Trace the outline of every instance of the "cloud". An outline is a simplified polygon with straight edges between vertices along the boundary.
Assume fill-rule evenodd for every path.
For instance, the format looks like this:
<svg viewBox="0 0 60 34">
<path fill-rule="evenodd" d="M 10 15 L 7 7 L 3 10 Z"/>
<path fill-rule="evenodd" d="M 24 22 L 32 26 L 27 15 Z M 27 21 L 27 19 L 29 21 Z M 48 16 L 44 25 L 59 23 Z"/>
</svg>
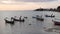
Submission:
<svg viewBox="0 0 60 34">
<path fill-rule="evenodd" d="M 42 2 L 40 3 L 44 2 L 48 2 L 57 1 L 55 0 L 0 0 L 0 4 L 21 4 L 32 3 L 36 3 L 34 2 L 39 3 Z"/>
<path fill-rule="evenodd" d="M 57 0 L 58 1 L 54 0 L 1 0 L 0 3 L 0 10 L 32 10 L 37 8 L 41 8 L 39 7 L 44 8 L 54 8 L 58 6 L 59 4 L 60 6 L 60 0 L 59 1 Z"/>
<path fill-rule="evenodd" d="M 19 1 L 30 2 L 46 2 L 55 1 L 57 0 L 16 0 L 14 1 Z"/>
<path fill-rule="evenodd" d="M 26 2 L 16 1 L 8 1 L 10 0 L 6 1 L 8 0 L 2 0 L 4 1 L 0 1 L 0 4 L 17 4 L 15 5 L 20 4 L 21 5 L 22 4 L 26 4 Z"/>
</svg>

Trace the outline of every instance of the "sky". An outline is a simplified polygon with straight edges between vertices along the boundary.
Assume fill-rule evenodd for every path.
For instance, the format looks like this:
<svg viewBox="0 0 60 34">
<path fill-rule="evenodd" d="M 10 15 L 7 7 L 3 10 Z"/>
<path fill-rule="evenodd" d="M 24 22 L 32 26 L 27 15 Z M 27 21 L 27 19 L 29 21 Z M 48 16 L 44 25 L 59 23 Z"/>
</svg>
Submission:
<svg viewBox="0 0 60 34">
<path fill-rule="evenodd" d="M 33 10 L 39 8 L 57 8 L 60 4 L 60 0 L 0 0 L 0 10 Z"/>
</svg>

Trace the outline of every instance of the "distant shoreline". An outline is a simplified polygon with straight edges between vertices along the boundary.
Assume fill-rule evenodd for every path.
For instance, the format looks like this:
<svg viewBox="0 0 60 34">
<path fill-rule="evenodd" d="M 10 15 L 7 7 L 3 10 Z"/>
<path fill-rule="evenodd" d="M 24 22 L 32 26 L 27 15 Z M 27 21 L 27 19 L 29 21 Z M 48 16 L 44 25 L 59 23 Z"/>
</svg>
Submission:
<svg viewBox="0 0 60 34">
<path fill-rule="evenodd" d="M 36 9 L 33 11 L 57 11 L 57 9 L 45 9 L 39 8 L 41 9 Z"/>
</svg>

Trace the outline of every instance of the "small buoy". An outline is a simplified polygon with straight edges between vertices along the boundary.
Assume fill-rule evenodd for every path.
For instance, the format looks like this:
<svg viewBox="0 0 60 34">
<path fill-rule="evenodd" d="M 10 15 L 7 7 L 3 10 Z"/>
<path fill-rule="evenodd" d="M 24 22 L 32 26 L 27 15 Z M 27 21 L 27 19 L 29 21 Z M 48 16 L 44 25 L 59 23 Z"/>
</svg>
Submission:
<svg viewBox="0 0 60 34">
<path fill-rule="evenodd" d="M 29 25 L 31 25 L 30 23 Z"/>
<path fill-rule="evenodd" d="M 42 27 L 45 29 L 46 29 L 46 27 Z"/>
</svg>

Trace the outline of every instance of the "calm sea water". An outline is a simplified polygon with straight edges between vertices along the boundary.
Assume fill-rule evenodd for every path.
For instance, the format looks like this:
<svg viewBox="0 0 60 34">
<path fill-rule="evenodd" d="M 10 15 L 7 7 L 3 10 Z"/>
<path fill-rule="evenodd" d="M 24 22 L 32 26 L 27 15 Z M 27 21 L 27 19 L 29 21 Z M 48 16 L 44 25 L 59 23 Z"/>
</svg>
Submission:
<svg viewBox="0 0 60 34">
<path fill-rule="evenodd" d="M 56 16 L 55 18 L 60 18 L 60 13 L 59 12 L 51 12 L 51 11 L 40 11 L 40 12 L 39 11 L 26 10 L 26 11 L 0 11 L 0 34 L 59 34 L 60 30 L 59 28 L 60 26 L 54 26 L 54 23 L 52 22 L 52 19 L 54 19 L 54 18 L 50 18 L 50 17 L 45 17 L 46 14 L 51 15 L 52 13 Z M 28 17 L 28 19 L 25 19 L 25 22 L 24 23 L 21 22 L 21 23 L 20 22 L 15 22 L 15 24 L 14 25 L 10 25 L 10 24 L 5 24 L 4 18 L 7 17 L 9 18 L 13 16 L 17 16 L 17 19 L 19 16 L 22 16 L 23 19 L 24 16 L 27 16 Z M 43 18 L 44 18 L 44 21 L 37 21 L 36 19 L 32 18 L 32 16 L 36 16 L 36 15 L 42 15 Z M 52 28 L 57 28 L 57 30 Z M 53 32 L 52 30 L 54 30 Z M 28 25 L 31 24 L 31 25 Z M 49 29 L 51 29 L 49 30 Z M 59 30 L 58 30 L 59 29 Z M 51 30 L 51 31 L 50 30 Z"/>
</svg>

